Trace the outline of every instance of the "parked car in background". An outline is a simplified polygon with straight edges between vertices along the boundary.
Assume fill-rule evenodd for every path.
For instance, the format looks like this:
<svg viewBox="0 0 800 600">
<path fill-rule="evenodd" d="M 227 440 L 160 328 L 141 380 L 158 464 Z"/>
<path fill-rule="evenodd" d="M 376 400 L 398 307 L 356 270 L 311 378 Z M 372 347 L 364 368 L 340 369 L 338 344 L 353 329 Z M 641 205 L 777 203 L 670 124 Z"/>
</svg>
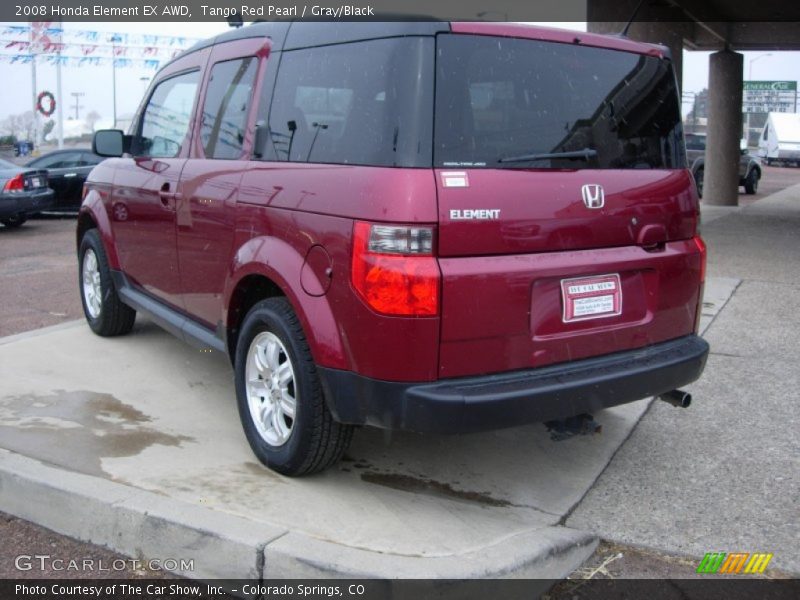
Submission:
<svg viewBox="0 0 800 600">
<path fill-rule="evenodd" d="M 780 113 L 774 112 L 769 114 L 759 141 L 758 155 L 764 159 L 768 166 L 775 162 L 800 164 L 800 114 L 794 113 Z"/>
<path fill-rule="evenodd" d="M 54 204 L 54 193 L 48 186 L 48 178 L 45 170 L 22 167 L 7 161 L 0 159 L 0 222 L 7 227 L 19 227 L 26 221 L 29 215 L 48 209 Z"/>
<path fill-rule="evenodd" d="M 27 163 L 28 167 L 47 170 L 49 181 L 49 186 L 53 189 L 55 196 L 53 210 L 78 212 L 81 203 L 83 185 L 92 169 L 105 159 L 86 149 L 66 149 L 51 152 L 38 157 Z"/>
<path fill-rule="evenodd" d="M 284 474 L 299 475 L 322 470 L 341 458 L 357 425 L 422 432 L 465 433 L 572 417 L 652 396 L 688 407 L 689 395 L 674 389 L 700 377 L 710 347 L 697 335 L 707 252 L 698 232 L 699 204 L 682 143 L 680 99 L 667 49 L 615 37 L 571 32 L 502 23 L 269 23 L 254 24 L 201 43 L 171 61 L 157 74 L 128 136 L 118 129 L 95 132 L 94 150 L 109 158 L 91 172 L 76 229 L 81 293 L 86 322 L 101 337 L 130 333 L 138 311 L 185 340 L 226 353 L 234 365 L 236 394 L 245 434 L 259 461 Z"/>
<path fill-rule="evenodd" d="M 699 196 L 703 195 L 705 153 L 706 147 L 706 135 L 698 133 L 688 133 L 684 134 L 687 159 L 696 182 Z M 746 146 L 741 149 L 739 173 L 739 185 L 744 187 L 747 194 L 753 194 L 757 193 L 759 181 L 762 175 L 760 160 L 756 157 L 750 154 Z"/>
</svg>

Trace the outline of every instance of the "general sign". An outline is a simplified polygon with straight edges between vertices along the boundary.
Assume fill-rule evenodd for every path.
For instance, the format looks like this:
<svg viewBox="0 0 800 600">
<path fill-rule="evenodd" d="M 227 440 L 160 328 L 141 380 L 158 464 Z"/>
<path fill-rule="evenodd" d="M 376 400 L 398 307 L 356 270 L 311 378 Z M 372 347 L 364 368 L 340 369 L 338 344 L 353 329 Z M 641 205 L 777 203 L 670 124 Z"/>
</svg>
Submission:
<svg viewBox="0 0 800 600">
<path fill-rule="evenodd" d="M 743 92 L 743 113 L 796 112 L 797 106 L 797 81 L 744 81 Z"/>
</svg>

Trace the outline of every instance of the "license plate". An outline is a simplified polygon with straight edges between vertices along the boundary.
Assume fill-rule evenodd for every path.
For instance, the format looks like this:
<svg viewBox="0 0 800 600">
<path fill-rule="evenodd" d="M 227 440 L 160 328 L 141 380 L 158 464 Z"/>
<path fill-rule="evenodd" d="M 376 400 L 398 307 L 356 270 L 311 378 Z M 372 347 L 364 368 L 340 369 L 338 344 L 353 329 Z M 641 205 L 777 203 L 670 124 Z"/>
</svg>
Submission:
<svg viewBox="0 0 800 600">
<path fill-rule="evenodd" d="M 32 177 L 30 180 L 30 185 L 33 189 L 34 188 L 42 187 L 42 182 L 41 178 L 37 177 Z"/>
<path fill-rule="evenodd" d="M 621 314 L 622 306 L 622 292 L 619 274 L 605 275 L 561 280 L 563 307 L 563 319 L 565 323 L 584 320 L 612 317 Z"/>
</svg>

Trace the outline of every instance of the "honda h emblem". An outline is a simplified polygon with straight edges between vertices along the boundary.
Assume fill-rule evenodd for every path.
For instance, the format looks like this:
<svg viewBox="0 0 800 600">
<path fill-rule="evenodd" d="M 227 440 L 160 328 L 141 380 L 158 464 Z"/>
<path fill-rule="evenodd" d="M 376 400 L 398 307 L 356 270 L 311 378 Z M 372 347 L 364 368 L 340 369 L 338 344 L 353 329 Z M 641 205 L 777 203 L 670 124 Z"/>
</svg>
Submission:
<svg viewBox="0 0 800 600">
<path fill-rule="evenodd" d="M 587 184 L 582 186 L 582 195 L 583 201 L 586 207 L 592 209 L 598 209 L 604 207 L 604 192 L 602 186 L 598 184 Z"/>
</svg>

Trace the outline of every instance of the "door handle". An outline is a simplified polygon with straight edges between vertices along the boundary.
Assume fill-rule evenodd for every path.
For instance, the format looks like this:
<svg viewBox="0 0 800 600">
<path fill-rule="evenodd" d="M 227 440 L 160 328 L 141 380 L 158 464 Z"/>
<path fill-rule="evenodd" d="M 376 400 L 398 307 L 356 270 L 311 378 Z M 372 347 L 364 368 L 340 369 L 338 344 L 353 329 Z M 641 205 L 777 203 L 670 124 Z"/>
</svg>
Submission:
<svg viewBox="0 0 800 600">
<path fill-rule="evenodd" d="M 77 175 L 77 173 L 67 173 L 63 175 L 65 178 L 69 178 L 76 177 Z"/>
<path fill-rule="evenodd" d="M 174 209 L 174 203 L 183 196 L 178 192 L 174 192 L 170 191 L 170 182 L 164 183 L 159 191 L 159 197 L 163 206 L 167 208 Z"/>
</svg>

